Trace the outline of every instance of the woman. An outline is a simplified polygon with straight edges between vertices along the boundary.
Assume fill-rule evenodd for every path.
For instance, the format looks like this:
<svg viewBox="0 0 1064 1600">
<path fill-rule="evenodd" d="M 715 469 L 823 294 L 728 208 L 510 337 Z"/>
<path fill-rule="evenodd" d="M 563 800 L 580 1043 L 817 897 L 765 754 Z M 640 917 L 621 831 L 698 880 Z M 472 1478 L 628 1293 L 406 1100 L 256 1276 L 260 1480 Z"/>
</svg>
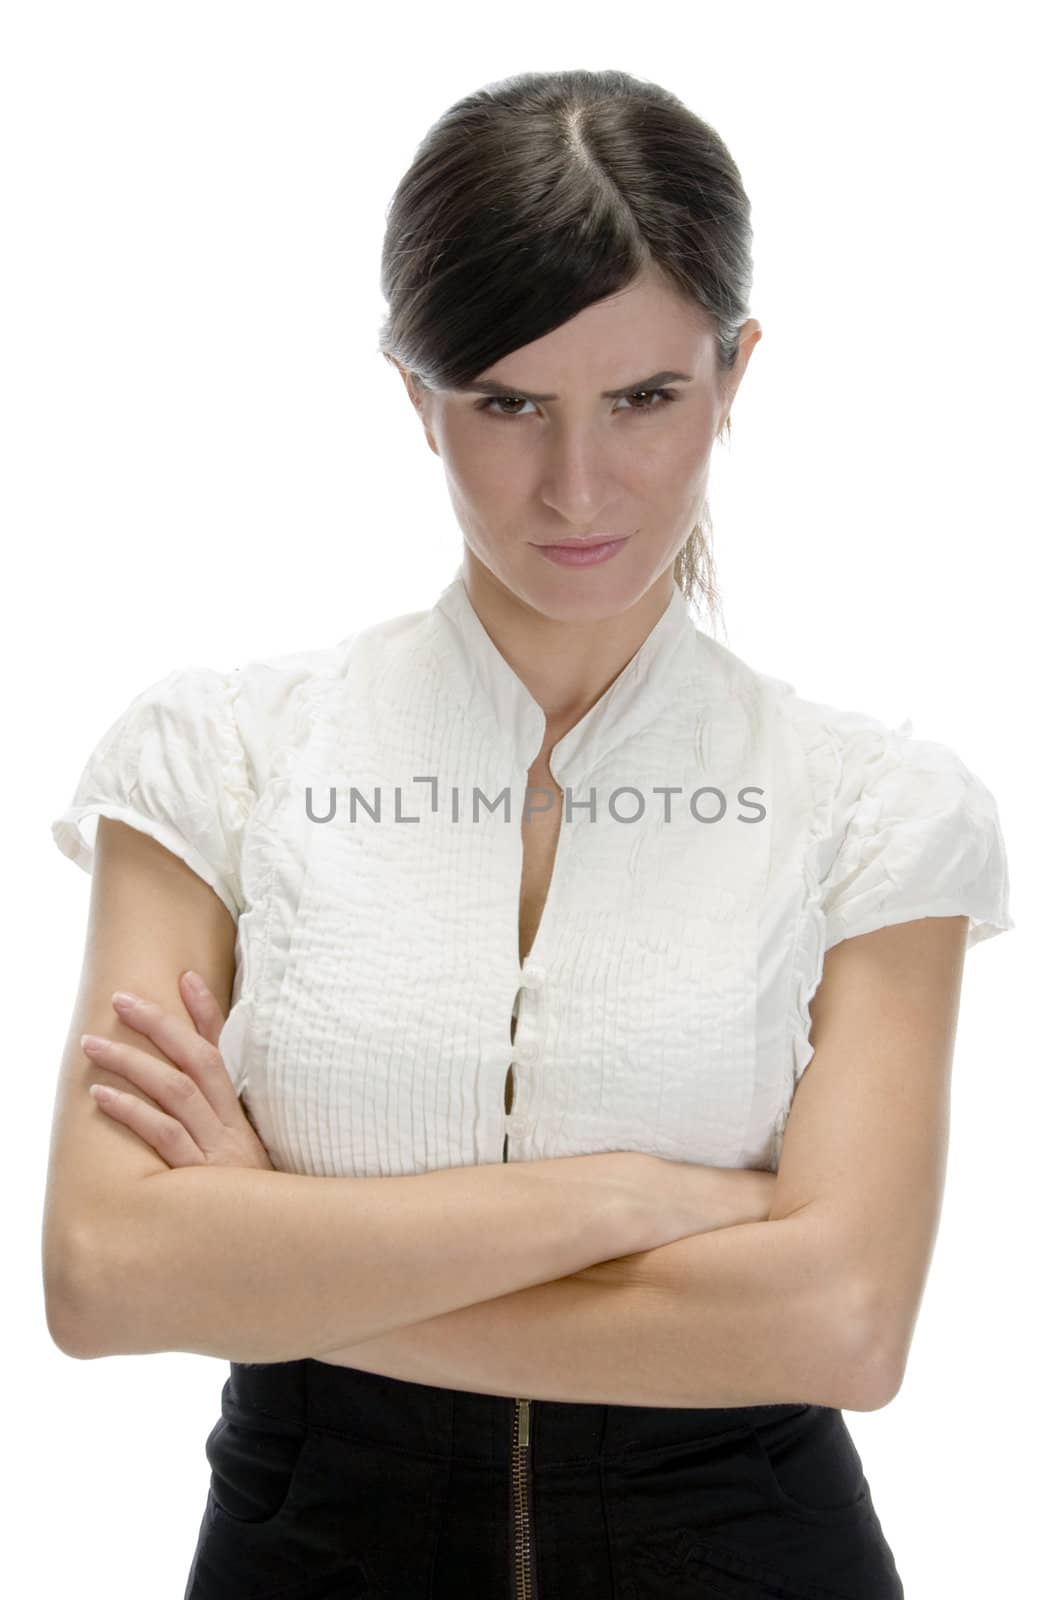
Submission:
<svg viewBox="0 0 1064 1600">
<path fill-rule="evenodd" d="M 385 243 L 383 351 L 400 373 L 446 480 L 463 539 L 462 564 L 432 609 L 382 622 L 334 646 L 223 671 L 185 667 L 143 692 L 99 743 L 54 834 L 62 850 L 91 869 L 82 819 L 104 817 L 105 856 L 141 848 L 140 870 L 170 871 L 150 947 L 182 895 L 215 895 L 236 953 L 232 1009 L 224 964 L 178 990 L 185 1014 L 142 993 L 101 1052 L 86 1035 L 72 1054 L 70 1105 L 113 1072 L 104 1119 L 162 1182 L 140 1187 L 128 1234 L 156 1243 L 100 1258 L 83 1352 L 193 1348 L 234 1358 L 207 1446 L 212 1484 L 185 1596 L 737 1596 L 901 1596 L 902 1585 L 841 1409 L 876 1409 L 897 1393 L 930 1255 L 946 1138 L 944 1109 L 964 948 L 1009 926 L 1007 862 L 993 797 L 951 750 L 857 712 L 807 702 L 697 629 L 688 603 L 716 598 L 701 522 L 709 463 L 761 329 L 749 315 L 750 211 L 737 169 L 717 135 L 668 92 L 619 72 L 569 72 L 508 79 L 461 100 L 432 127 L 392 200 Z M 307 1257 L 323 1260 L 325 1222 L 304 1178 L 362 1179 L 334 1208 L 336 1305 L 283 1255 L 302 1203 Z M 379 1275 L 349 1206 L 387 1179 L 389 1195 L 435 1195 L 454 1210 L 378 1209 Z M 270 1203 L 277 1227 L 276 1291 L 247 1283 Z M 65 1158 L 57 1135 L 51 1181 L 58 1215 Z M 599 1212 L 625 1225 L 576 1239 Z M 353 1322 L 350 1283 L 364 1287 L 366 1319 Z M 481 1205 L 483 1250 L 465 1226 Z"/>
</svg>

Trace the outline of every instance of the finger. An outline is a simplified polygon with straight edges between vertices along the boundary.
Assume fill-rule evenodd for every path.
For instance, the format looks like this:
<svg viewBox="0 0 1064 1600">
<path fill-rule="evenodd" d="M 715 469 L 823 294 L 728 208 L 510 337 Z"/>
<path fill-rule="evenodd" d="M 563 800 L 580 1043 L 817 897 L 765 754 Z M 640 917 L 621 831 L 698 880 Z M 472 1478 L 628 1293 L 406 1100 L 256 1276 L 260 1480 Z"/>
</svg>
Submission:
<svg viewBox="0 0 1064 1600">
<path fill-rule="evenodd" d="M 221 1120 L 193 1078 L 169 1062 L 160 1060 L 137 1047 L 91 1035 L 83 1035 L 81 1043 L 90 1060 L 123 1078 L 146 1094 L 163 1113 L 180 1124 L 204 1155 L 217 1146 L 222 1130 Z"/>
<path fill-rule="evenodd" d="M 206 1157 L 182 1125 L 153 1106 L 124 1091 L 111 1089 L 104 1095 L 94 1092 L 103 1086 L 92 1085 L 93 1097 L 100 1109 L 114 1120 L 127 1126 L 160 1155 L 170 1167 L 206 1164 Z"/>
<path fill-rule="evenodd" d="M 181 975 L 181 990 L 186 1006 L 196 1025 L 198 1033 L 212 1045 L 217 1048 L 226 1017 L 214 994 L 197 972 L 189 971 Z"/>
<path fill-rule="evenodd" d="M 235 1092 L 223 1060 L 216 1047 L 200 1036 L 191 1021 L 166 1012 L 156 1003 L 133 995 L 131 1005 L 119 1000 L 116 992 L 111 1002 L 123 1022 L 155 1043 L 165 1057 L 198 1085 L 204 1098 L 220 1120 L 231 1119 L 234 1110 Z"/>
</svg>

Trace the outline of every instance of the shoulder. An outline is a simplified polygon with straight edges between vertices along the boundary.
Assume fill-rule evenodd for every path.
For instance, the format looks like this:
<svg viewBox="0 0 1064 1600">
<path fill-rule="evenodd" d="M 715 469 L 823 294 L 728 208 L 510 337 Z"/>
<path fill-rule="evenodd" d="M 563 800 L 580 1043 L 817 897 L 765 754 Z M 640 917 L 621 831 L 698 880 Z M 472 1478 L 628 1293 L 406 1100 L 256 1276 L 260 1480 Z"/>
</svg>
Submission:
<svg viewBox="0 0 1064 1600">
<path fill-rule="evenodd" d="M 377 678 L 391 663 L 404 662 L 425 631 L 427 612 L 414 612 L 368 624 L 328 646 L 314 646 L 247 659 L 229 670 L 189 666 L 172 675 L 190 696 L 211 699 L 230 719 L 250 765 L 262 780 L 279 753 L 297 748 L 305 741 L 319 716 L 331 712 L 338 697 L 350 705 L 353 695 L 372 695 Z"/>
<path fill-rule="evenodd" d="M 704 634 L 699 646 L 719 701 L 726 704 L 740 742 L 749 751 L 756 740 L 771 752 L 777 793 L 796 803 L 801 795 L 812 831 L 829 858 L 844 835 L 871 835 L 885 828 L 907 828 L 912 847 L 929 826 L 947 831 L 958 818 L 974 824 L 984 838 L 998 830 L 997 806 L 992 792 L 949 741 L 916 735 L 911 716 L 895 727 L 867 710 L 801 695 L 792 682 L 752 666 Z"/>
<path fill-rule="evenodd" d="M 857 803 L 873 794 L 899 801 L 906 794 L 911 803 L 926 809 L 964 795 L 975 806 L 990 799 L 987 789 L 950 742 L 915 735 L 912 717 L 894 726 L 867 710 L 805 697 L 788 681 L 748 667 L 733 676 L 736 685 L 744 686 L 745 699 L 761 705 L 764 725 L 782 743 L 795 748 L 821 798 L 830 800 L 830 822 L 844 826 Z"/>
<path fill-rule="evenodd" d="M 818 789 L 811 841 L 811 882 L 825 921 L 827 948 L 843 939 L 902 921 L 931 916 L 969 915 L 968 946 L 1015 926 L 1009 912 L 1010 885 L 1007 851 L 995 796 L 950 742 L 915 736 L 911 717 L 896 727 L 864 711 L 794 697 L 789 697 L 787 711 L 802 739 Z"/>
<path fill-rule="evenodd" d="M 893 727 L 868 711 L 805 699 L 792 693 L 785 702 L 786 713 L 802 741 L 811 761 L 829 769 L 832 782 L 832 822 L 836 827 L 849 825 L 857 808 L 863 808 L 869 821 L 874 818 L 884 823 L 907 816 L 931 818 L 963 807 L 988 814 L 994 810 L 993 796 L 952 743 L 915 734 L 912 717 Z"/>
</svg>

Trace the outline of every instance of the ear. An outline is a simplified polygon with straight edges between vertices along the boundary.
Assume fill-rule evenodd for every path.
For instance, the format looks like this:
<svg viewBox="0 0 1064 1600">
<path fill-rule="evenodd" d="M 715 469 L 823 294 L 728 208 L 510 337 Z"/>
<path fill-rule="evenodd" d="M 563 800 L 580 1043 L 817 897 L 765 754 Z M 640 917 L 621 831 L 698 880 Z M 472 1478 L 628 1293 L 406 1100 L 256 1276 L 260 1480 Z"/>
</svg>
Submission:
<svg viewBox="0 0 1064 1600">
<path fill-rule="evenodd" d="M 429 446 L 438 456 L 439 452 L 425 413 L 425 396 L 427 392 L 419 377 L 396 358 L 385 352 L 385 357 L 397 370 L 400 374 L 409 397 L 422 422 Z"/>
<path fill-rule="evenodd" d="M 412 394 L 413 375 L 401 361 L 388 352 L 382 352 L 384 358 L 400 375 L 408 392 Z"/>
<path fill-rule="evenodd" d="M 739 348 L 736 363 L 732 370 L 732 375 L 735 388 L 742 377 L 754 348 L 763 335 L 760 323 L 755 318 L 748 318 L 739 331 Z"/>
<path fill-rule="evenodd" d="M 762 338 L 762 329 L 756 319 L 748 318 L 739 331 L 738 348 L 735 362 L 726 375 L 722 394 L 721 421 L 717 437 L 722 438 L 726 430 L 730 431 L 730 418 L 731 408 L 754 347 Z"/>
</svg>

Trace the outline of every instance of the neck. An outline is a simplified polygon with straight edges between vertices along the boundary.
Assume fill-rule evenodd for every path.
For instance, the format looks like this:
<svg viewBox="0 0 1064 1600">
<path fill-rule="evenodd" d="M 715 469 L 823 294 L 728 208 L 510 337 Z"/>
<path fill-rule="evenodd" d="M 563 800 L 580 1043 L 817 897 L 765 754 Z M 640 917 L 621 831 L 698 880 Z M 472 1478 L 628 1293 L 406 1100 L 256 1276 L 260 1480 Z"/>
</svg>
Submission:
<svg viewBox="0 0 1064 1600">
<path fill-rule="evenodd" d="M 593 620 L 559 620 L 547 617 L 509 590 L 466 546 L 461 573 L 470 601 L 492 641 L 544 712 L 551 740 L 557 740 L 576 724 L 610 687 L 665 613 L 675 588 L 671 565 L 632 606 L 617 614 Z"/>
</svg>

